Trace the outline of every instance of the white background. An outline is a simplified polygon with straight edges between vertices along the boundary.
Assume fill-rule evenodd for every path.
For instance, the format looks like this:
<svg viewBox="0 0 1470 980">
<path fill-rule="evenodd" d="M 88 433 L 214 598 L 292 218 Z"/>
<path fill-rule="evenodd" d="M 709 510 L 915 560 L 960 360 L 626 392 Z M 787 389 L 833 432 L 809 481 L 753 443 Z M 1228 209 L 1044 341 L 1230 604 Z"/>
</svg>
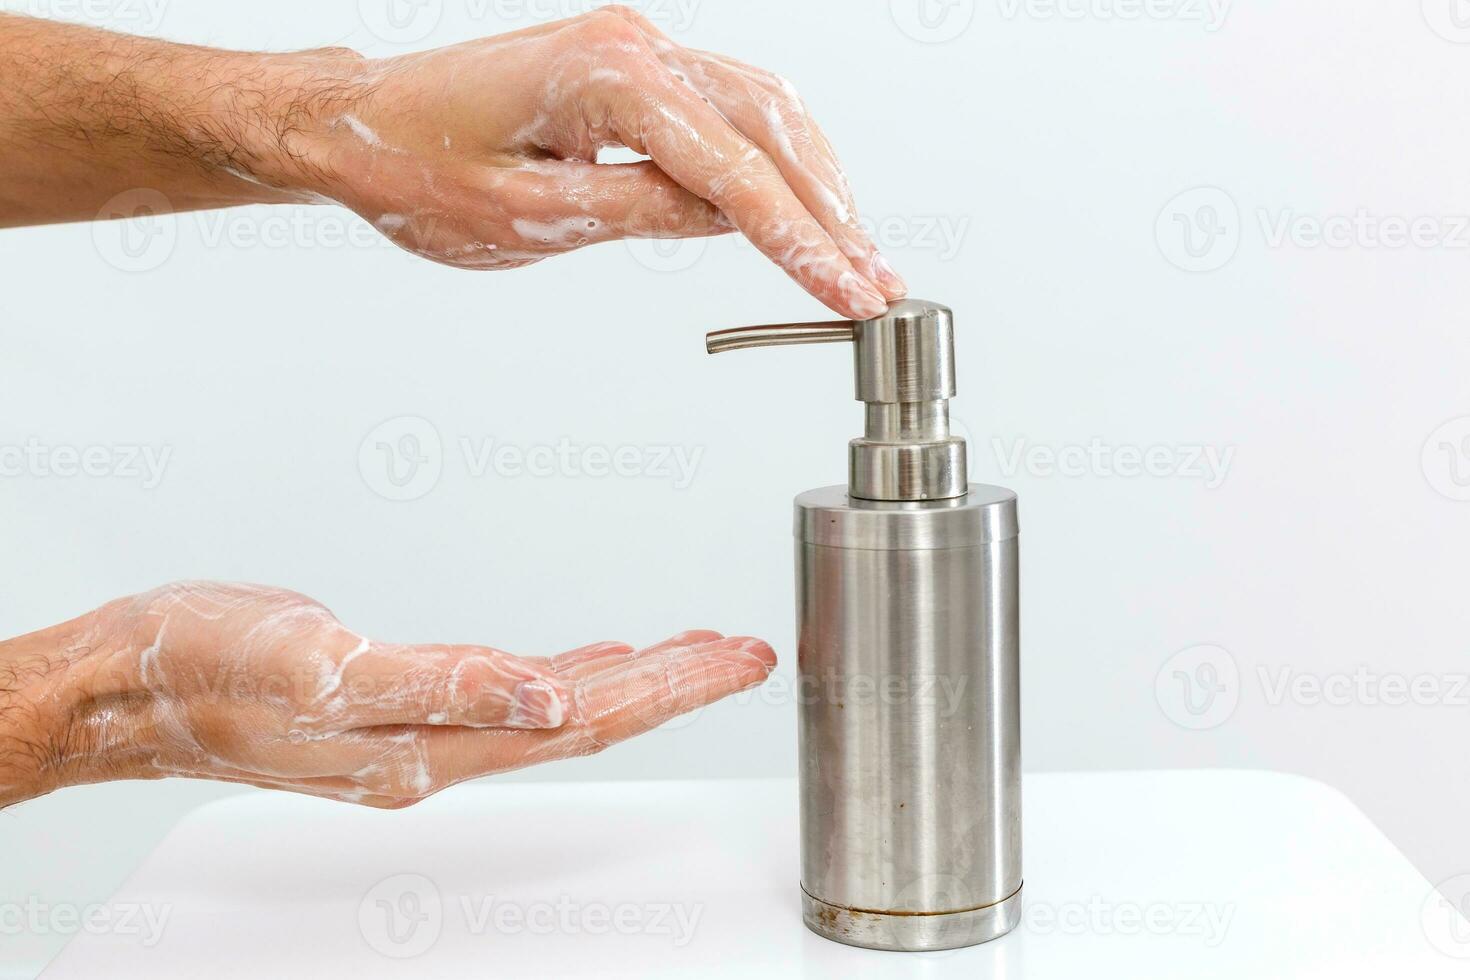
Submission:
<svg viewBox="0 0 1470 980">
<path fill-rule="evenodd" d="M 916 295 L 953 306 L 959 321 L 959 400 L 977 479 L 1011 486 L 1022 496 L 1026 763 L 1029 770 L 1250 766 L 1306 774 L 1345 790 L 1434 883 L 1467 872 L 1470 603 L 1465 600 L 1470 498 L 1470 225 L 1470 18 L 1459 28 L 1450 0 L 1239 2 L 936 0 L 922 22 L 907 2 L 648 1 L 643 7 L 682 42 L 731 54 L 790 76 L 845 158 L 863 211 Z M 769 638 L 784 660 L 771 686 L 603 755 L 505 778 L 602 779 L 793 774 L 791 497 L 844 477 L 845 443 L 861 426 L 846 355 L 831 347 L 705 357 L 703 330 L 828 315 L 746 245 L 730 239 L 660 253 L 613 243 L 508 274 L 453 272 L 372 242 L 338 209 L 254 209 L 138 227 L 79 225 L 0 233 L 0 446 L 147 447 L 170 452 L 164 477 L 0 476 L 0 635 L 41 629 L 120 595 L 191 577 L 287 585 L 323 600 L 351 626 L 382 639 L 477 642 L 540 655 L 607 638 L 645 644 L 695 625 Z M 0 902 L 102 900 L 184 809 L 234 789 L 140 782 L 68 791 L 0 814 Z M 155 24 L 140 0 L 107 0 L 111 25 L 186 41 L 265 50 L 343 43 L 379 56 L 511 30 L 584 5 L 570 0 L 433 1 L 395 44 L 368 31 L 356 2 L 169 0 Z M 472 475 L 459 443 L 673 447 L 701 454 L 695 478 Z M 428 419 L 442 444 L 439 482 L 412 502 L 384 500 L 384 458 L 358 449 L 381 422 L 407 416 Z M 1089 448 L 1104 454 L 1170 446 L 1182 461 L 1198 447 L 1230 460 L 1219 486 L 1188 472 L 1120 477 L 1094 463 L 1063 474 L 1016 450 Z M 65 937 L 4 936 L 0 967 L 28 976 Z M 82 17 L 67 0 L 0 0 L 4 8 Z M 1336 685 L 1335 702 L 1276 689 L 1299 676 Z M 1395 683 L 1417 679 L 1431 704 L 1395 704 Z M 153 228 L 140 260 L 126 257 L 120 236 Z M 1328 245 L 1311 237 L 1313 223 L 1343 234 Z M 1416 242 L 1387 245 L 1417 220 Z"/>
</svg>

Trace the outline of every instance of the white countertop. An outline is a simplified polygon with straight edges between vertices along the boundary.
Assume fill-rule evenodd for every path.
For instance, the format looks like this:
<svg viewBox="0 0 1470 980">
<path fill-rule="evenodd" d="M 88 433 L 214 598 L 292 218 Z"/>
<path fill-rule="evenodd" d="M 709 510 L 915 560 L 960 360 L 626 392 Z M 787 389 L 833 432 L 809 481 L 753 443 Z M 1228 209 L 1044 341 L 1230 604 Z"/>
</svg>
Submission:
<svg viewBox="0 0 1470 980">
<path fill-rule="evenodd" d="M 98 916 L 92 931 L 83 929 L 42 976 L 61 978 L 460 977 L 781 977 L 1212 978 L 1365 977 L 1464 978 L 1470 958 L 1470 927 L 1341 793 L 1297 777 L 1249 772 L 1041 774 L 1025 780 L 1026 911 L 1017 933 L 986 946 L 935 954 L 882 953 L 839 946 L 806 931 L 798 907 L 795 781 L 497 784 L 461 787 L 408 811 L 384 813 L 281 794 L 243 797 L 211 804 L 186 817 Z"/>
</svg>

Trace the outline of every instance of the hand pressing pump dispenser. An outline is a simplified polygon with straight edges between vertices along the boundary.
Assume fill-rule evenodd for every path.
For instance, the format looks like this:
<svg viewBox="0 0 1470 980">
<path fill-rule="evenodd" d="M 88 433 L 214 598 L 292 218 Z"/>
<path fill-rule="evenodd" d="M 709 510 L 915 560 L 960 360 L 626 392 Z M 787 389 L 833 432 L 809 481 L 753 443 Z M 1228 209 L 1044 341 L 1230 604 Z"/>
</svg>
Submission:
<svg viewBox="0 0 1470 980">
<path fill-rule="evenodd" d="M 1017 497 L 1006 489 L 967 483 L 967 444 L 950 433 L 948 400 L 956 394 L 953 313 L 939 304 L 907 299 L 874 320 L 753 327 L 710 334 L 710 353 L 751 347 L 844 342 L 854 343 L 857 399 L 866 406 L 866 435 L 851 442 L 849 485 L 810 491 L 795 501 L 799 668 L 798 682 L 803 912 L 807 926 L 824 937 L 851 945 L 902 951 L 938 950 L 983 943 L 1012 931 L 1022 912 Z"/>
</svg>

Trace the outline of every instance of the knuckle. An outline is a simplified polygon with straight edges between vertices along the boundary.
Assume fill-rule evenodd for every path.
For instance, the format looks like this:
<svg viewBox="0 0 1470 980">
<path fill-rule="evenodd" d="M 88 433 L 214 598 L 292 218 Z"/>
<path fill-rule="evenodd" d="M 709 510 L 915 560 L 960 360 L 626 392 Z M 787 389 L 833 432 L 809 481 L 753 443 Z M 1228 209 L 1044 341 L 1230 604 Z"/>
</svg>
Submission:
<svg viewBox="0 0 1470 980">
<path fill-rule="evenodd" d="M 785 76 L 776 73 L 766 72 L 769 82 L 776 87 L 785 103 L 804 115 L 806 110 L 804 101 L 795 85 Z"/>
<path fill-rule="evenodd" d="M 636 24 L 642 22 L 644 19 L 641 14 L 629 7 L 621 3 L 610 3 L 599 9 L 603 12 L 617 16 L 630 22 Z"/>
<path fill-rule="evenodd" d="M 776 96 L 763 103 L 763 116 L 772 131 L 780 131 L 786 133 L 793 142 L 802 147 L 810 145 L 807 116 L 802 105 L 781 96 Z"/>
<path fill-rule="evenodd" d="M 637 25 L 626 16 L 608 7 L 603 7 L 583 15 L 579 22 L 582 29 L 590 33 L 595 40 L 613 44 L 621 47 L 625 45 L 642 47 L 642 35 Z"/>
</svg>

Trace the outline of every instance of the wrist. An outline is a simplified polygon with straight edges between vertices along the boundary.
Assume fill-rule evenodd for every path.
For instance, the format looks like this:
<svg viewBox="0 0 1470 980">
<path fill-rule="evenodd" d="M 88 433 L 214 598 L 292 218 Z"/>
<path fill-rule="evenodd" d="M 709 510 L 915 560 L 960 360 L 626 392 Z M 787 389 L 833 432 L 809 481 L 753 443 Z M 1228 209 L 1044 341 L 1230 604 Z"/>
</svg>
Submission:
<svg viewBox="0 0 1470 980">
<path fill-rule="evenodd" d="M 199 116 L 180 120 L 180 140 L 188 146 L 198 166 L 223 182 L 245 188 L 254 200 L 269 203 L 340 197 L 336 157 L 343 117 L 350 117 L 368 92 L 362 56 L 344 48 L 281 55 L 208 52 L 201 53 L 199 90 L 206 101 Z"/>
<path fill-rule="evenodd" d="M 132 600 L 120 600 L 62 625 L 0 643 L 0 808 L 68 786 L 147 774 L 136 762 L 149 755 L 148 730 L 131 722 L 146 710 L 150 697 L 125 674 L 129 651 L 133 645 Z"/>
<path fill-rule="evenodd" d="M 0 643 L 0 807 L 48 793 L 60 785 L 61 765 L 69 697 L 65 694 L 69 639 L 81 620 Z"/>
</svg>

